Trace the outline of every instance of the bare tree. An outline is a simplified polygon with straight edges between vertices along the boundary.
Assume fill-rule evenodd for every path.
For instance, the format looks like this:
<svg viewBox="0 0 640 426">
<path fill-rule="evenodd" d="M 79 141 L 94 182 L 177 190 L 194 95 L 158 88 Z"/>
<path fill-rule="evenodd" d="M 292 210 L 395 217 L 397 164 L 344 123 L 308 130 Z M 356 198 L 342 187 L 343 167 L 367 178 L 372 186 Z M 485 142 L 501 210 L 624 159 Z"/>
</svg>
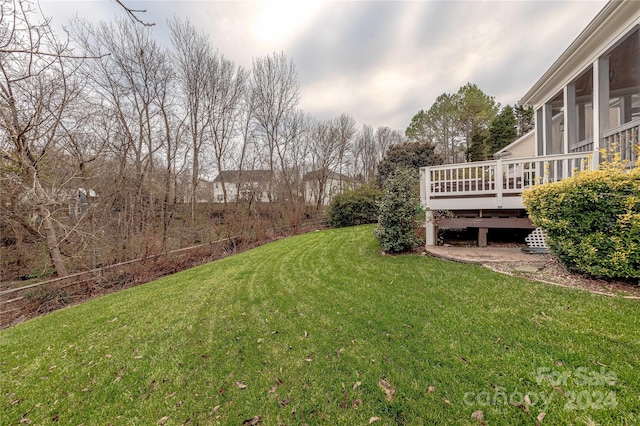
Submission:
<svg viewBox="0 0 640 426">
<path fill-rule="evenodd" d="M 221 177 L 221 183 L 224 203 L 227 204 L 227 196 L 224 175 L 220 173 L 224 170 L 225 158 L 231 156 L 231 145 L 235 137 L 243 131 L 242 127 L 241 118 L 244 97 L 247 89 L 248 74 L 243 67 L 236 67 L 234 63 L 223 56 L 218 54 L 209 56 L 206 92 L 205 102 L 209 119 L 208 120 L 212 142 L 213 152 L 216 167 Z"/>
<path fill-rule="evenodd" d="M 201 157 L 204 144 L 207 138 L 205 131 L 209 123 L 210 116 L 205 103 L 208 90 L 209 67 L 213 65 L 211 59 L 213 55 L 206 32 L 197 29 L 188 21 L 175 18 L 169 25 L 174 52 L 174 56 L 183 106 L 187 116 L 187 124 L 191 142 L 192 155 L 191 206 L 191 213 L 192 225 L 195 221 L 195 206 L 197 202 L 197 188 L 200 181 Z"/>
<path fill-rule="evenodd" d="M 238 171 L 238 183 L 236 187 L 235 201 L 240 199 L 241 187 L 244 180 L 244 172 L 247 170 L 255 170 L 259 163 L 260 153 L 259 154 L 258 133 L 256 123 L 254 119 L 252 97 L 251 90 L 249 86 L 251 80 L 247 80 L 247 85 L 240 101 L 238 122 L 239 128 L 239 132 L 237 150 L 235 157 L 235 167 Z M 248 201 L 253 202 L 252 197 Z"/>
<path fill-rule="evenodd" d="M 329 121 L 322 121 L 316 123 L 313 128 L 312 135 L 313 142 L 310 149 L 311 155 L 311 159 L 314 171 L 314 176 L 310 183 L 315 187 L 315 199 L 316 207 L 319 211 L 323 204 L 327 195 L 325 192 L 327 183 L 331 175 L 338 166 L 340 161 L 341 145 L 338 129 Z"/>
<path fill-rule="evenodd" d="M 375 177 L 376 166 L 379 160 L 379 155 L 374 132 L 372 127 L 368 125 L 363 125 L 354 147 L 354 151 L 353 155 L 355 168 L 354 174 L 358 176 L 361 181 L 365 183 L 372 183 Z"/>
<path fill-rule="evenodd" d="M 146 233 L 154 215 L 153 211 L 156 198 L 162 191 L 162 184 L 158 182 L 154 167 L 154 157 L 160 153 L 167 136 L 158 97 L 168 83 L 164 65 L 168 60 L 166 52 L 152 37 L 149 29 L 129 21 L 119 20 L 114 23 L 101 22 L 96 27 L 76 19 L 72 25 L 77 42 L 86 54 L 105 56 L 86 67 L 86 77 L 91 83 L 92 96 L 106 118 L 105 125 L 108 133 L 109 149 L 118 166 L 111 174 L 115 184 L 110 191 L 115 204 L 113 208 L 121 219 L 120 224 L 121 258 L 127 258 L 131 250 L 137 249 L 128 243 L 133 235 Z"/>
<path fill-rule="evenodd" d="M 42 171 L 47 157 L 56 147 L 60 140 L 62 129 L 61 124 L 66 120 L 69 107 L 78 95 L 79 89 L 75 76 L 79 62 L 69 48 L 68 43 L 60 41 L 53 32 L 47 19 L 38 15 L 31 3 L 21 0 L 3 1 L 0 5 L 0 130 L 3 134 L 0 144 L 3 178 L 13 179 L 23 190 L 21 197 L 34 210 L 31 221 L 24 224 L 45 240 L 50 259 L 59 277 L 67 275 L 67 268 L 61 249 L 55 222 L 56 197 L 51 187 L 47 188 L 43 181 Z"/>
<path fill-rule="evenodd" d="M 345 157 L 352 148 L 355 136 L 357 132 L 355 119 L 350 115 L 346 113 L 343 113 L 333 121 L 333 126 L 335 129 L 338 140 L 339 147 L 338 150 L 338 170 L 340 177 L 340 193 L 344 189 L 343 184 L 342 177 L 345 170 Z"/>
<path fill-rule="evenodd" d="M 280 170 L 285 170 L 284 157 L 285 145 L 287 141 L 285 127 L 287 120 L 294 111 L 299 101 L 299 84 L 295 67 L 292 61 L 287 59 L 283 53 L 254 59 L 253 63 L 252 84 L 252 102 L 255 118 L 263 134 L 268 151 L 268 165 L 274 177 L 278 166 Z M 269 193 L 274 192 L 273 178 L 270 183 Z"/>
</svg>

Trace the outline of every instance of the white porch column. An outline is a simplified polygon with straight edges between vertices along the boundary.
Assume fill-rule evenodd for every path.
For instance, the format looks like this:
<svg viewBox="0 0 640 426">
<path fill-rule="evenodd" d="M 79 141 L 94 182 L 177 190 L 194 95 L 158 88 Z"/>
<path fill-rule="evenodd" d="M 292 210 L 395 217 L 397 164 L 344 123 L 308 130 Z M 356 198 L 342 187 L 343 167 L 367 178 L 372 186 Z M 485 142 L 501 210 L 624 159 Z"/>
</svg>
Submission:
<svg viewBox="0 0 640 426">
<path fill-rule="evenodd" d="M 593 134 L 594 148 L 592 166 L 595 169 L 599 167 L 600 159 L 599 150 L 603 147 L 602 138 L 602 133 L 609 129 L 609 57 L 601 57 L 596 60 L 593 65 L 593 115 Z"/>
<path fill-rule="evenodd" d="M 586 104 L 582 103 L 578 105 L 577 122 L 577 126 L 578 132 L 577 137 L 578 141 L 584 141 L 586 138 L 585 130 L 586 116 L 585 105 Z"/>
<path fill-rule="evenodd" d="M 550 103 L 546 103 L 542 108 L 542 123 L 543 131 L 542 136 L 544 151 L 543 155 L 550 155 L 553 153 L 552 120 L 552 107 Z"/>
<path fill-rule="evenodd" d="M 536 148 L 535 153 L 536 157 L 544 156 L 544 140 L 543 136 L 544 132 L 543 121 L 543 107 L 541 107 L 535 111 L 535 132 Z"/>
<path fill-rule="evenodd" d="M 576 91 L 574 83 L 564 87 L 563 93 L 564 101 L 564 133 L 562 151 L 564 154 L 569 153 L 569 148 L 578 142 L 577 135 L 577 120 L 576 97 Z"/>
</svg>

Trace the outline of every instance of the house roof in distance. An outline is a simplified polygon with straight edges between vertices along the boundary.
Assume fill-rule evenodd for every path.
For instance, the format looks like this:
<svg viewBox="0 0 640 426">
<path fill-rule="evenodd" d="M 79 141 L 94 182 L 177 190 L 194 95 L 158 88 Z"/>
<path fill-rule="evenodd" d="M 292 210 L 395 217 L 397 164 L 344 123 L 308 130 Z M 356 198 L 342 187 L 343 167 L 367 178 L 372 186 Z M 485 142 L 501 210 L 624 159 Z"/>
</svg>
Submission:
<svg viewBox="0 0 640 426">
<path fill-rule="evenodd" d="M 345 175 L 338 173 L 332 171 L 319 169 L 319 170 L 312 171 L 305 174 L 303 178 L 303 181 L 315 180 L 319 181 L 322 179 L 329 179 L 347 181 L 351 181 L 352 179 Z"/>
<path fill-rule="evenodd" d="M 213 181 L 215 183 L 224 181 L 228 183 L 249 182 L 268 182 L 271 178 L 272 175 L 270 170 L 228 170 L 224 171 L 221 171 L 218 175 Z"/>
</svg>

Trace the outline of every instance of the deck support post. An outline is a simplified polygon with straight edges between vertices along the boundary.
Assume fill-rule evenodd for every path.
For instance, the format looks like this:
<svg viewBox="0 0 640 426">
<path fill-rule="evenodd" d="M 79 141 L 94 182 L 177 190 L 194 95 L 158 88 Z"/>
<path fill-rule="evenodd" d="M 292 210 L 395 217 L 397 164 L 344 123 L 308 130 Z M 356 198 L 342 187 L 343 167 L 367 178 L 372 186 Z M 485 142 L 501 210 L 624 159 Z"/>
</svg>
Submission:
<svg viewBox="0 0 640 426">
<path fill-rule="evenodd" d="M 425 220 L 426 242 L 426 246 L 435 246 L 437 238 L 437 231 L 434 219 L 433 210 L 427 209 L 425 213 Z"/>
<path fill-rule="evenodd" d="M 487 240 L 488 228 L 478 228 L 478 247 L 486 247 L 487 245 Z"/>
</svg>

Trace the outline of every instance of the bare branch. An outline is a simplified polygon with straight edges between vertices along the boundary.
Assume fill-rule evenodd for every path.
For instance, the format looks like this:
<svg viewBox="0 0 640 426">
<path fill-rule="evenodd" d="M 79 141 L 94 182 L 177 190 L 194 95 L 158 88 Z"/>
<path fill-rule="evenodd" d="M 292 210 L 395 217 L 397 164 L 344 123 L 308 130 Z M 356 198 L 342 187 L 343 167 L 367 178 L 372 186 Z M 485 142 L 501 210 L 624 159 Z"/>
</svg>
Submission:
<svg viewBox="0 0 640 426">
<path fill-rule="evenodd" d="M 154 26 L 156 24 L 154 23 L 150 23 L 142 21 L 136 14 L 137 13 L 145 13 L 148 11 L 146 10 L 136 9 L 132 9 L 126 6 L 122 1 L 123 0 L 115 0 L 127 13 L 129 16 L 133 21 L 148 27 Z"/>
</svg>

